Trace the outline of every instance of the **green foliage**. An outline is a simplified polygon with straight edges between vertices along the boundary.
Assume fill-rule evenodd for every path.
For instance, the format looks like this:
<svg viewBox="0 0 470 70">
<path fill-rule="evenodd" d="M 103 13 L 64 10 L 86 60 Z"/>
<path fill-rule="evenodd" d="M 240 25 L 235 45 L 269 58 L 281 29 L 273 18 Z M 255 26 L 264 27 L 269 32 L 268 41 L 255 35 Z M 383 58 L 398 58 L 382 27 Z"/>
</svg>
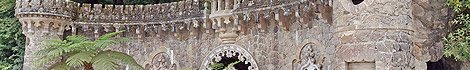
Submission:
<svg viewBox="0 0 470 70">
<path fill-rule="evenodd" d="M 448 6 L 454 7 L 454 11 L 458 13 L 458 15 L 449 23 L 452 23 L 456 29 L 456 30 L 450 33 L 449 33 L 447 37 L 443 38 L 444 41 L 448 43 L 445 44 L 445 51 L 444 53 L 446 57 L 454 56 L 454 59 L 457 60 L 462 61 L 470 59 L 470 25 L 469 20 L 470 22 L 470 16 L 468 12 L 468 11 L 470 7 L 470 1 L 465 1 L 467 0 L 462 1 L 458 0 L 448 0 L 447 3 Z"/>
<path fill-rule="evenodd" d="M 223 63 L 215 63 L 211 65 L 209 65 L 210 68 L 214 70 L 226 70 L 233 66 L 234 65 L 238 64 L 238 63 L 246 61 L 243 59 L 242 60 L 236 61 L 231 63 L 225 67 Z"/>
<path fill-rule="evenodd" d="M 22 34 L 21 25 L 18 21 L 14 16 L 14 12 L 15 0 L 1 0 L 0 3 L 0 70 L 18 70 L 22 69 L 24 51 L 25 43 L 25 36 Z"/>
<path fill-rule="evenodd" d="M 214 70 L 222 70 L 223 67 L 224 69 L 224 67 L 223 63 L 215 63 L 209 66 L 209 67 Z"/>
<path fill-rule="evenodd" d="M 470 1 L 462 0 L 464 1 L 456 0 L 448 0 L 446 5 L 449 6 L 453 6 L 454 8 L 454 12 L 455 10 L 458 14 L 459 13 L 466 10 L 470 8 Z"/>
<path fill-rule="evenodd" d="M 35 55 L 41 55 L 43 56 L 32 63 L 41 68 L 45 64 L 55 60 L 66 60 L 54 63 L 49 69 L 69 70 L 70 68 L 85 67 L 92 67 L 97 70 L 115 70 L 118 68 L 119 64 L 132 66 L 140 70 L 144 68 L 135 61 L 135 59 L 128 55 L 124 53 L 107 50 L 104 50 L 105 48 L 116 44 L 132 42 L 132 39 L 123 37 L 112 40 L 111 37 L 115 35 L 124 31 L 117 32 L 106 34 L 100 37 L 95 41 L 88 40 L 86 37 L 80 36 L 67 36 L 66 39 L 62 41 L 57 39 L 47 39 L 41 40 L 47 42 L 51 42 L 52 44 L 41 45 L 41 47 L 46 47 L 48 48 L 36 52 Z M 86 64 L 92 64 L 88 66 Z M 125 40 L 127 41 L 120 41 Z M 69 58 L 62 58 L 67 57 Z"/>
</svg>

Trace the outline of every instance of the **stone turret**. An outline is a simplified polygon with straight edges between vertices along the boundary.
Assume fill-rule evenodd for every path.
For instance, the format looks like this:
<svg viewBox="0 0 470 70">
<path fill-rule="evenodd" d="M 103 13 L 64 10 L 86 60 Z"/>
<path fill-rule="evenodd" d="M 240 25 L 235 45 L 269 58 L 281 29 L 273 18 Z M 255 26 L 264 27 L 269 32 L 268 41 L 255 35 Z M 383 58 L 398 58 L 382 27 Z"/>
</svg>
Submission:
<svg viewBox="0 0 470 70">
<path fill-rule="evenodd" d="M 32 55 L 38 50 L 43 49 L 45 49 L 38 46 L 47 43 L 39 40 L 43 39 L 62 39 L 64 35 L 64 31 L 70 29 L 69 27 L 71 23 L 71 16 L 73 16 L 72 10 L 75 4 L 76 3 L 68 3 L 67 1 L 63 0 L 16 0 L 16 4 L 15 15 L 18 18 L 22 25 L 23 34 L 25 34 L 27 38 L 25 39 L 27 40 L 25 49 L 24 64 L 23 69 L 25 70 L 29 70 L 36 69 L 31 63 L 39 57 Z"/>
<path fill-rule="evenodd" d="M 334 2 L 333 18 L 334 34 L 337 39 L 336 44 L 335 60 L 337 65 L 338 65 L 337 70 L 355 70 L 359 68 L 359 70 L 411 70 L 422 70 L 427 69 L 426 63 L 432 58 L 437 61 L 439 56 L 431 56 L 433 55 L 437 55 L 429 52 L 440 52 L 436 50 L 429 50 L 419 45 L 423 43 L 421 40 L 429 40 L 430 38 L 423 38 L 429 36 L 425 34 L 418 34 L 427 31 L 423 31 L 424 28 L 420 27 L 421 23 L 416 23 L 411 19 L 415 18 L 412 13 L 414 7 L 412 7 L 412 0 L 399 0 L 401 1 L 393 0 L 340 0 Z M 436 48 L 443 48 L 441 43 L 440 46 L 436 46 Z M 441 25 L 445 23 L 437 23 Z"/>
</svg>

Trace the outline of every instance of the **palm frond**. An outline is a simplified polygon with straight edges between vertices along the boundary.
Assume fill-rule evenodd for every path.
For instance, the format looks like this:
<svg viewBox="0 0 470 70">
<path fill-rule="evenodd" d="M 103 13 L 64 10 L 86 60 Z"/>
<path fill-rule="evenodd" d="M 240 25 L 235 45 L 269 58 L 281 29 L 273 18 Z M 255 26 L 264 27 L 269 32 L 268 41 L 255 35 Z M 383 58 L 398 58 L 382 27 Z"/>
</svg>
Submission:
<svg viewBox="0 0 470 70">
<path fill-rule="evenodd" d="M 137 67 L 139 69 L 143 70 L 143 67 L 137 63 L 133 57 L 128 55 L 128 54 L 120 52 L 113 51 L 109 51 L 109 50 L 107 51 L 102 51 L 106 54 L 110 54 L 107 56 L 111 57 L 116 60 L 120 62 L 118 63 L 122 63 L 124 65 L 128 65 Z"/>
<path fill-rule="evenodd" d="M 114 40 L 117 41 L 119 43 L 129 43 L 135 41 L 130 38 L 126 37 L 121 37 Z"/>
<path fill-rule="evenodd" d="M 95 54 L 93 52 L 89 51 L 81 51 L 83 52 L 76 53 L 70 56 L 66 61 L 67 65 L 73 67 L 80 67 L 84 65 L 84 62 L 88 62 L 87 63 L 91 62 L 93 56 L 94 58 Z"/>
<path fill-rule="evenodd" d="M 103 47 L 103 48 L 114 45 L 116 43 L 118 43 L 116 41 L 112 40 L 99 40 L 94 42 L 97 42 L 93 45 L 96 47 L 101 47 L 99 48 Z"/>
<path fill-rule="evenodd" d="M 72 42 L 77 43 L 87 41 L 89 41 L 87 37 L 75 35 L 73 36 L 67 36 L 66 39 Z"/>
<path fill-rule="evenodd" d="M 52 56 L 48 56 L 47 55 L 40 57 L 40 58 L 33 61 L 31 65 L 34 66 L 36 66 L 36 68 L 41 68 L 39 67 L 45 66 L 43 65 L 51 61 L 56 60 L 60 57 L 58 56 L 56 57 Z"/>
<path fill-rule="evenodd" d="M 100 70 L 116 70 L 118 66 L 115 61 L 117 60 L 113 59 L 110 58 L 113 58 L 108 56 L 110 55 L 103 52 L 98 53 L 95 57 L 94 56 L 92 60 L 93 64 L 92 65 L 94 66 L 91 66 L 95 69 Z"/>
<path fill-rule="evenodd" d="M 47 49 L 43 49 L 38 51 L 33 54 L 35 55 L 44 55 L 48 53 L 53 50 L 58 49 L 56 48 L 45 48 Z"/>
<path fill-rule="evenodd" d="M 41 39 L 41 41 L 49 42 L 54 43 L 63 43 L 65 42 L 59 39 Z"/>
<path fill-rule="evenodd" d="M 123 30 L 121 31 L 115 32 L 106 34 L 99 37 L 98 39 L 101 40 L 107 40 L 111 37 L 119 33 L 125 32 L 125 30 Z"/>
<path fill-rule="evenodd" d="M 56 62 L 56 63 L 49 67 L 48 70 L 70 70 L 70 66 L 66 65 L 66 63 L 64 62 Z"/>
<path fill-rule="evenodd" d="M 61 47 L 66 45 L 59 43 L 54 43 L 52 44 L 47 44 L 41 45 L 38 47 Z"/>
<path fill-rule="evenodd" d="M 48 56 L 56 57 L 61 56 L 71 51 L 72 50 L 66 47 L 57 47 L 59 48 L 50 51 L 47 55 Z"/>
</svg>

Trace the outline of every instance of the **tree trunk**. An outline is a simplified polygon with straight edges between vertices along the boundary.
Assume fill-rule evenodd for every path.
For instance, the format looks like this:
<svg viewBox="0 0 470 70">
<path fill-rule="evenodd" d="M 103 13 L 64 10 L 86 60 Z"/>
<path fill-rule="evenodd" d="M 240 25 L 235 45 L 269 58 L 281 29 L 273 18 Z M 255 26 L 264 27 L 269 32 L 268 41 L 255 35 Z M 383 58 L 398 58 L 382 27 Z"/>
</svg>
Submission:
<svg viewBox="0 0 470 70">
<path fill-rule="evenodd" d="M 86 63 L 85 61 L 84 66 L 84 70 L 93 70 L 92 63 Z"/>
</svg>

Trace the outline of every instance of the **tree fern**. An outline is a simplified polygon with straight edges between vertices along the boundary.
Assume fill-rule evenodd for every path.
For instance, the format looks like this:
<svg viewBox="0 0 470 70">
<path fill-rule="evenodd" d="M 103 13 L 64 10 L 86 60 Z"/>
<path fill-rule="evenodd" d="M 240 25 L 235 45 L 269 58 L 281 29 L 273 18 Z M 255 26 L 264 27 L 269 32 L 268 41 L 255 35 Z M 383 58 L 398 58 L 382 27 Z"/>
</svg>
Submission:
<svg viewBox="0 0 470 70">
<path fill-rule="evenodd" d="M 115 69 L 119 66 L 116 63 L 117 60 L 115 58 L 109 57 L 109 54 L 107 54 L 104 52 L 100 52 L 99 54 L 95 56 L 92 60 L 93 64 L 93 68 L 96 68 L 98 70 L 117 70 Z"/>
<path fill-rule="evenodd" d="M 75 35 L 76 36 L 68 36 L 67 35 L 66 40 L 72 41 L 70 42 L 77 43 L 82 42 L 89 41 L 88 38 L 87 38 L 83 36 L 79 36 Z"/>
<path fill-rule="evenodd" d="M 57 47 L 66 46 L 64 44 L 58 43 L 53 43 L 55 44 L 50 44 L 40 45 L 40 47 Z"/>
<path fill-rule="evenodd" d="M 58 60 L 59 57 L 47 56 L 48 55 L 44 56 L 43 56 L 38 59 L 37 59 L 31 63 L 33 64 L 31 65 L 35 65 L 37 67 L 35 68 L 39 68 L 43 66 L 45 66 L 43 65 L 49 62 L 54 60 Z"/>
<path fill-rule="evenodd" d="M 65 43 L 67 41 L 63 41 L 58 39 L 42 39 L 41 41 L 49 42 L 54 43 Z"/>
<path fill-rule="evenodd" d="M 128 43 L 133 42 L 133 40 L 129 38 L 125 37 L 121 37 L 114 40 L 119 43 Z"/>
<path fill-rule="evenodd" d="M 121 64 L 128 65 L 138 67 L 139 69 L 143 69 L 133 58 L 125 53 L 113 51 L 108 51 L 110 50 L 101 52 L 101 53 L 105 54 L 113 59 L 118 61 L 118 63 L 123 63 Z"/>
<path fill-rule="evenodd" d="M 84 51 L 82 52 L 76 53 L 70 56 L 66 61 L 67 65 L 73 67 L 80 67 L 84 65 L 84 62 L 88 63 L 91 62 L 92 58 L 92 57 L 96 56 L 94 54 L 94 52 L 88 51 Z"/>
<path fill-rule="evenodd" d="M 56 63 L 52 65 L 47 69 L 50 70 L 70 70 L 70 66 L 66 65 L 66 63 L 64 62 L 56 62 Z"/>
<path fill-rule="evenodd" d="M 98 38 L 100 40 L 106 40 L 115 35 L 119 33 L 121 33 L 125 31 L 126 30 L 122 30 L 122 31 L 115 32 L 103 35 Z"/>
<path fill-rule="evenodd" d="M 47 54 L 51 51 L 55 49 L 58 49 L 56 48 L 48 48 L 41 50 L 34 53 L 34 55 L 43 55 Z"/>
<path fill-rule="evenodd" d="M 97 43 L 93 45 L 96 47 L 103 48 L 116 44 L 117 42 L 113 40 L 99 40 L 95 42 Z"/>
<path fill-rule="evenodd" d="M 55 69 L 60 70 L 64 69 L 67 70 L 71 67 L 83 67 L 88 68 L 88 67 L 99 70 L 114 70 L 118 69 L 119 64 L 133 66 L 141 70 L 143 69 L 132 57 L 124 53 L 112 51 L 104 51 L 103 49 L 110 46 L 117 44 L 122 43 L 132 42 L 132 39 L 124 37 L 118 38 L 114 40 L 108 39 L 113 36 L 124 31 L 120 31 L 111 33 L 100 36 L 98 40 L 94 41 L 89 40 L 83 36 L 66 36 L 66 40 L 62 41 L 57 39 L 47 39 L 41 40 L 47 42 L 51 42 L 52 44 L 41 45 L 41 47 L 48 47 L 35 53 L 37 55 L 43 55 L 42 57 L 34 61 L 33 63 L 38 65 L 39 67 L 53 60 L 57 60 L 61 57 L 68 56 L 68 58 L 64 61 L 58 62 L 53 65 L 48 69 Z"/>
</svg>

